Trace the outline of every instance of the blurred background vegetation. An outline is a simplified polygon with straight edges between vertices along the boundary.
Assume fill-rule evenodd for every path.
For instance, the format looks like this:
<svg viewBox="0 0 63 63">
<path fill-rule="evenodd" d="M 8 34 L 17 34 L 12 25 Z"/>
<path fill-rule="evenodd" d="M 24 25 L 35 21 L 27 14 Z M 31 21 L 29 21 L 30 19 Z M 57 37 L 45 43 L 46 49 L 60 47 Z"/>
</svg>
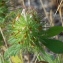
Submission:
<svg viewBox="0 0 63 63">
<path fill-rule="evenodd" d="M 62 43 L 63 39 L 63 26 L 62 28 L 63 24 L 63 0 L 52 0 L 54 1 L 50 0 L 0 0 L 0 63 L 63 63 L 63 41 Z"/>
</svg>

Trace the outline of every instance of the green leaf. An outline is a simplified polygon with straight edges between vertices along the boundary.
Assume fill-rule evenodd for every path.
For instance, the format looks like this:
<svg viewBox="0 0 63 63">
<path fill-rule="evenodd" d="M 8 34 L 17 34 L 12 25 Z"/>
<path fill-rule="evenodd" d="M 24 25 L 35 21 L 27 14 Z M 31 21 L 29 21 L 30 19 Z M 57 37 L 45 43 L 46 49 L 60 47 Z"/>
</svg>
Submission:
<svg viewBox="0 0 63 63">
<path fill-rule="evenodd" d="M 46 31 L 45 33 L 46 37 L 52 37 L 59 34 L 63 31 L 63 27 L 61 26 L 55 26 L 53 27 L 52 27 L 47 30 Z"/>
<path fill-rule="evenodd" d="M 7 49 L 7 50 L 4 54 L 5 59 L 9 58 L 10 56 L 14 56 L 15 55 L 20 51 L 21 47 L 21 45 L 19 44 L 15 44 L 13 45 Z"/>
<path fill-rule="evenodd" d="M 8 43 L 12 45 L 13 44 L 19 43 L 18 42 L 22 39 L 17 38 L 19 39 L 13 38 L 15 37 L 10 37 L 8 41 Z"/>
<path fill-rule="evenodd" d="M 42 39 L 44 40 L 43 43 L 45 46 L 55 53 L 63 53 L 63 42 L 59 41 L 60 40 L 50 39 Z"/>
</svg>

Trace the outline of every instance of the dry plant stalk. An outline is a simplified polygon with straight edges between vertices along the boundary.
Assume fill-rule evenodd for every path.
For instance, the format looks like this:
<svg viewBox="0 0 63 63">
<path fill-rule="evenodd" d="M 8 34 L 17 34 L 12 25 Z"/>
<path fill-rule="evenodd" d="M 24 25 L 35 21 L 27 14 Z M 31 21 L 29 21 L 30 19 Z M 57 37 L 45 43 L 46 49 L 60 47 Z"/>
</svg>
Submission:
<svg viewBox="0 0 63 63">
<path fill-rule="evenodd" d="M 49 19 L 50 26 L 54 26 L 54 21 L 53 23 L 54 20 L 52 16 L 52 9 L 50 12 L 50 21 Z"/>
<path fill-rule="evenodd" d="M 0 31 L 4 41 L 6 48 L 7 46 L 7 44 L 6 39 L 4 35 L 1 27 L 0 26 Z"/>
<path fill-rule="evenodd" d="M 3 38 L 3 40 L 5 44 L 5 45 L 1 47 L 4 52 L 7 50 L 8 46 L 6 40 L 6 39 L 3 32 L 1 27 L 0 26 L 0 31 Z M 11 63 L 11 58 L 10 61 Z"/>
<path fill-rule="evenodd" d="M 55 13 L 55 16 L 59 10 L 59 14 L 61 19 L 61 21 L 63 27 L 62 15 L 63 8 L 62 10 L 63 4 L 63 0 L 59 1 L 61 2 L 58 2 L 58 7 Z M 59 0 L 57 0 L 57 1 L 58 1 Z"/>
<path fill-rule="evenodd" d="M 28 0 L 28 9 L 32 8 L 31 7 L 30 2 L 31 4 L 30 0 Z"/>
<path fill-rule="evenodd" d="M 24 9 L 26 7 L 24 1 L 25 0 L 21 0 L 21 3 Z"/>
<path fill-rule="evenodd" d="M 42 0 L 40 0 L 41 5 L 43 10 L 44 10 L 45 16 L 45 18 L 47 18 L 49 22 L 48 16 L 48 12 L 46 10 Z M 46 31 L 47 25 L 45 23 L 45 27 L 44 27 Z M 46 20 L 45 22 L 46 23 Z"/>
<path fill-rule="evenodd" d="M 57 14 L 58 11 L 59 11 L 59 9 L 62 7 L 63 0 L 61 0 L 60 5 L 59 2 L 57 2 L 58 7 L 57 8 L 56 12 L 55 12 L 55 15 Z M 58 0 L 57 0 L 58 1 Z M 56 2 L 55 2 L 56 3 Z"/>
<path fill-rule="evenodd" d="M 44 11 L 46 18 L 48 18 L 48 14 L 43 4 L 43 2 L 44 1 L 40 0 L 41 5 Z"/>
</svg>

